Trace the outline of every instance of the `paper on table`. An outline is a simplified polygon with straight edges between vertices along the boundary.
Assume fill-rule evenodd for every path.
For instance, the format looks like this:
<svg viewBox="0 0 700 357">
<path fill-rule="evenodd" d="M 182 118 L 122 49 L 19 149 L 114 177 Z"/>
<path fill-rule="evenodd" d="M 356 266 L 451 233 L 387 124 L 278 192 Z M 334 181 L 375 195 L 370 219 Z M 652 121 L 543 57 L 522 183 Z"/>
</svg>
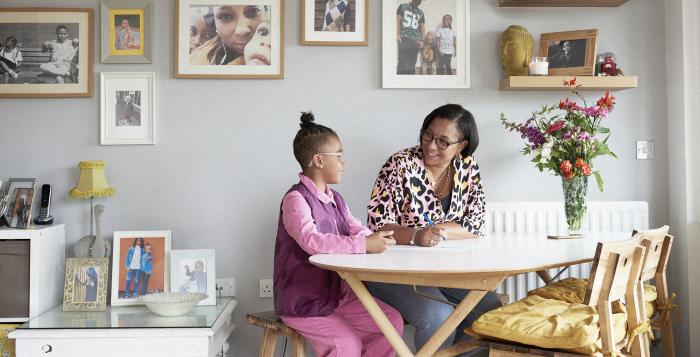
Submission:
<svg viewBox="0 0 700 357">
<path fill-rule="evenodd" d="M 455 240 L 441 241 L 437 246 L 433 247 L 428 247 L 405 245 L 397 245 L 388 247 L 388 249 L 395 250 L 413 250 L 420 251 L 443 250 L 467 250 L 474 249 L 482 245 L 483 245 L 483 240 L 478 238 L 472 238 L 474 239 Z"/>
</svg>

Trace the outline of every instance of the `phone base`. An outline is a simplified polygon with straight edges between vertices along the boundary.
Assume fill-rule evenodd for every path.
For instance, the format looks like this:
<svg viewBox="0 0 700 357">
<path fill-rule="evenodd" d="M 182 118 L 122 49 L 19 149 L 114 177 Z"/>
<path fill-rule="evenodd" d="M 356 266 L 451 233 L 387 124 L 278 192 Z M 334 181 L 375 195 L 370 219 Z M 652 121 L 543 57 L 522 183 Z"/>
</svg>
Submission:
<svg viewBox="0 0 700 357">
<path fill-rule="evenodd" d="M 48 217 L 41 218 L 43 217 L 38 217 L 34 219 L 34 223 L 38 225 L 49 225 L 53 223 L 54 219 L 52 216 L 48 216 Z"/>
</svg>

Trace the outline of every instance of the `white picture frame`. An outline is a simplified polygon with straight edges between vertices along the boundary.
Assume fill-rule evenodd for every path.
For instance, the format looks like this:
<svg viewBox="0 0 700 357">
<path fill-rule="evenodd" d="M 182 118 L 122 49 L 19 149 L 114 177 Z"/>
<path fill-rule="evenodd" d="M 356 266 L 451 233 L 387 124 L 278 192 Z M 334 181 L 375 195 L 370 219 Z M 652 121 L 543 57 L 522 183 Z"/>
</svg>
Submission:
<svg viewBox="0 0 700 357">
<path fill-rule="evenodd" d="M 100 77 L 100 145 L 156 145 L 155 98 L 155 72 L 101 72 Z"/>
<path fill-rule="evenodd" d="M 209 295 L 206 299 L 200 301 L 198 305 L 216 305 L 216 283 L 215 260 L 215 251 L 212 249 L 189 249 L 185 250 L 172 250 L 170 260 L 170 283 L 171 291 L 176 292 L 200 292 Z"/>
<path fill-rule="evenodd" d="M 403 42 L 404 48 L 401 52 L 404 58 L 412 58 L 404 53 L 417 50 L 416 63 L 413 67 L 413 72 L 410 72 L 411 60 L 402 62 L 405 66 L 399 69 L 399 42 L 397 36 L 397 14 L 401 4 L 407 4 L 411 0 L 382 0 L 382 88 L 460 88 L 465 89 L 470 87 L 470 0 L 445 0 L 424 2 L 418 7 L 421 11 L 416 13 L 412 21 L 408 21 L 415 30 L 419 29 L 420 23 L 418 15 L 422 12 L 426 37 L 429 31 L 436 32 L 438 27 L 442 25 L 442 17 L 449 14 L 452 18 L 452 27 L 456 41 L 456 55 L 451 60 L 451 73 L 447 75 L 434 75 L 417 74 L 419 67 L 427 73 L 432 66 L 438 67 L 435 63 L 426 64 L 427 68 L 423 66 L 422 61 L 423 56 L 422 51 L 412 46 L 410 41 Z M 432 45 L 434 62 L 438 61 L 439 53 Z"/>
<path fill-rule="evenodd" d="M 301 0 L 301 45 L 336 46 L 368 46 L 368 18 L 369 12 L 368 8 L 369 0 L 346 0 L 336 3 L 334 8 L 327 0 Z M 335 20 L 326 24 L 326 18 Z M 341 13 L 338 8 L 344 8 L 345 12 Z M 344 26 L 336 26 L 340 21 Z"/>
<path fill-rule="evenodd" d="M 170 263 L 171 231 L 115 231 L 113 243 L 111 306 L 136 305 L 144 305 L 139 299 L 132 297 L 135 295 L 142 296 L 145 287 L 145 294 L 170 291 L 170 280 L 169 273 Z M 146 252 L 147 245 L 151 245 L 151 273 L 145 283 L 140 274 L 137 284 L 134 273 L 129 276 L 126 266 L 131 263 L 129 259 L 129 249 L 139 245 L 136 241 L 142 239 L 141 245 L 144 249 L 142 253 Z M 132 259 L 135 254 L 130 254 Z"/>
</svg>

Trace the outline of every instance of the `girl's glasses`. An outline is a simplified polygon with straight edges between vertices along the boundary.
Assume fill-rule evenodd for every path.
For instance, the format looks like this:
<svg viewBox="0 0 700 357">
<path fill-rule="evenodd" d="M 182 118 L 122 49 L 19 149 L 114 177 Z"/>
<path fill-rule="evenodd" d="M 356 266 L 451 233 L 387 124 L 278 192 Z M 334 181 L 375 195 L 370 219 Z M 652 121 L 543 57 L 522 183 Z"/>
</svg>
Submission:
<svg viewBox="0 0 700 357">
<path fill-rule="evenodd" d="M 426 143 L 430 143 L 434 140 L 437 146 L 441 150 L 446 150 L 450 146 L 459 143 L 463 142 L 465 140 L 460 140 L 452 142 L 446 140 L 441 137 L 435 137 L 432 133 L 422 129 L 421 134 L 421 140 Z"/>
<path fill-rule="evenodd" d="M 318 153 L 315 155 L 323 155 L 334 156 L 338 158 L 338 160 L 343 160 L 343 153 L 341 152 L 336 152 L 332 153 Z M 313 159 L 309 164 L 308 166 L 311 167 L 313 164 Z"/>
</svg>

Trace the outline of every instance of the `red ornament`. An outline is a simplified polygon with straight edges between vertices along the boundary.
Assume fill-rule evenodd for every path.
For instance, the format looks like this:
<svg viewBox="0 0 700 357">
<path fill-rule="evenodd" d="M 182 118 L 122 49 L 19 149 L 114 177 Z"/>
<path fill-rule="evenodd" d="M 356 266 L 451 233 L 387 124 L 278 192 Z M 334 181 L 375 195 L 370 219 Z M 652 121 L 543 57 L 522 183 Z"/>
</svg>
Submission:
<svg viewBox="0 0 700 357">
<path fill-rule="evenodd" d="M 606 55 L 601 65 L 600 72 L 602 75 L 607 76 L 615 76 L 617 72 L 617 64 L 616 64 L 613 56 L 611 55 Z"/>
</svg>

